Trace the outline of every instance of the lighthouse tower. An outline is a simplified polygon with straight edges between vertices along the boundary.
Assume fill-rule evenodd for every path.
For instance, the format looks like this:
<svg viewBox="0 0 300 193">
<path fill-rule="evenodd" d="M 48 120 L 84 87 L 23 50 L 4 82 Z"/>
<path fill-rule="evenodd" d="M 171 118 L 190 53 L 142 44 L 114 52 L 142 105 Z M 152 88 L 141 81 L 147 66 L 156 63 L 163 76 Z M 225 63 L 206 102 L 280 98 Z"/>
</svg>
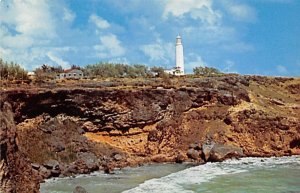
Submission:
<svg viewBox="0 0 300 193">
<path fill-rule="evenodd" d="M 175 74 L 178 75 L 184 75 L 184 59 L 183 50 L 182 39 L 180 35 L 179 34 L 176 38 L 176 44 L 175 51 L 176 59 L 175 57 L 176 65 L 176 70 Z"/>
</svg>

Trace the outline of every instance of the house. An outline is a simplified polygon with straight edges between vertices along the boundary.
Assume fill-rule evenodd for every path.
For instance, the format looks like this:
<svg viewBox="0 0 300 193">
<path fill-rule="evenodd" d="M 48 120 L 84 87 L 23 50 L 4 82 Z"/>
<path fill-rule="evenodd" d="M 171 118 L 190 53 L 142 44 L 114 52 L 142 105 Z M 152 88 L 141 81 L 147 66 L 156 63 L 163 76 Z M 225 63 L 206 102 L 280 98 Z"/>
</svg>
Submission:
<svg viewBox="0 0 300 193">
<path fill-rule="evenodd" d="M 57 79 L 80 79 L 84 77 L 83 72 L 82 70 L 78 69 L 77 69 L 73 68 L 75 69 L 70 69 L 64 70 L 64 72 L 57 75 Z"/>
<path fill-rule="evenodd" d="M 28 78 L 32 80 L 35 79 L 36 75 L 35 72 L 28 72 L 27 74 Z"/>
<path fill-rule="evenodd" d="M 179 75 L 183 75 L 182 70 L 181 72 L 180 67 L 173 67 L 175 68 L 171 69 L 164 70 L 164 72 L 170 75 L 174 75 L 178 76 Z"/>
</svg>

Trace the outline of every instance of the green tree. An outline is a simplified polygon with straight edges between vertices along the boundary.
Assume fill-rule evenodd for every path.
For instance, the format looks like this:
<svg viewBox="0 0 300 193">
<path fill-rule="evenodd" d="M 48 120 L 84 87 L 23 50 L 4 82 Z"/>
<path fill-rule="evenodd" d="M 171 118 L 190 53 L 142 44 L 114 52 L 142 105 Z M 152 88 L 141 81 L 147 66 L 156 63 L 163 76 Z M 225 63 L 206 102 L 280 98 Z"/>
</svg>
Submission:
<svg viewBox="0 0 300 193">
<path fill-rule="evenodd" d="M 7 63 L 9 62 L 2 60 L 4 59 L 0 59 L 0 73 L 1 79 L 8 80 L 28 80 L 27 71 L 20 66 L 19 64 L 13 62 Z"/>
<path fill-rule="evenodd" d="M 214 76 L 222 74 L 222 72 L 215 68 L 211 67 L 195 67 L 193 70 L 193 71 L 195 75 L 208 76 Z"/>
<path fill-rule="evenodd" d="M 155 66 L 151 68 L 151 72 L 155 74 L 154 75 L 158 76 L 159 77 L 164 77 L 166 73 L 165 73 L 163 68 L 161 67 L 157 67 Z"/>
<path fill-rule="evenodd" d="M 151 76 L 151 73 L 145 65 L 139 64 L 130 65 L 126 64 L 116 63 L 111 63 L 99 62 L 101 63 L 87 65 L 83 70 L 85 74 L 86 74 L 91 77 L 97 77 L 106 78 L 110 77 L 117 78 L 130 77 L 128 78 L 146 77 Z"/>
<path fill-rule="evenodd" d="M 42 64 L 42 65 L 34 70 L 36 77 L 36 81 L 39 82 L 40 82 L 51 79 L 55 79 L 58 73 L 62 73 L 63 71 L 63 70 L 62 66 L 50 66 L 46 64 Z"/>
</svg>

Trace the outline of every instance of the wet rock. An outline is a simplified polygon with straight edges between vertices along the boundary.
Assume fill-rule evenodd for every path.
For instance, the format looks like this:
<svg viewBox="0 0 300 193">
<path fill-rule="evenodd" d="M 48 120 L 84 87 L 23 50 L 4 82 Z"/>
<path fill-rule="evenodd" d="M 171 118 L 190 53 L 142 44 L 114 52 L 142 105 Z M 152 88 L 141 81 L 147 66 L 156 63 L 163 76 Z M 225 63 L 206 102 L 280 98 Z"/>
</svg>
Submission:
<svg viewBox="0 0 300 193">
<path fill-rule="evenodd" d="M 178 163 L 182 163 L 186 160 L 186 156 L 181 152 L 179 153 L 178 153 L 175 159 L 175 162 Z"/>
<path fill-rule="evenodd" d="M 244 156 L 243 151 L 241 148 L 235 146 L 219 144 L 215 144 L 212 149 L 210 153 L 209 159 L 207 160 L 214 162 L 220 162 L 226 160 L 224 159 L 234 158 L 238 158 Z"/>
<path fill-rule="evenodd" d="M 38 170 L 40 167 L 40 165 L 36 163 L 31 163 L 32 168 L 36 170 Z"/>
<path fill-rule="evenodd" d="M 98 159 L 93 153 L 87 152 L 81 152 L 80 154 L 79 152 L 77 156 L 78 158 L 75 163 L 76 167 L 77 167 L 79 172 L 82 173 L 88 173 L 99 169 L 99 163 Z"/>
<path fill-rule="evenodd" d="M 88 193 L 84 188 L 80 186 L 76 186 L 74 190 L 73 189 L 73 193 Z"/>
<path fill-rule="evenodd" d="M 207 141 L 206 143 L 202 145 L 202 156 L 205 161 L 209 161 L 208 160 L 210 156 L 211 151 L 215 144 L 215 142 L 211 141 Z"/>
<path fill-rule="evenodd" d="M 47 167 L 41 166 L 39 170 L 39 174 L 41 175 L 43 179 L 47 179 L 51 177 L 51 171 L 46 168 Z"/>
<path fill-rule="evenodd" d="M 107 174 L 113 174 L 114 173 L 113 170 L 114 172 L 114 167 L 111 165 L 107 164 L 103 164 L 102 167 L 103 167 L 103 171 Z"/>
<path fill-rule="evenodd" d="M 77 167 L 73 164 L 69 164 L 71 165 L 68 165 L 62 169 L 61 174 L 64 176 L 70 176 L 70 175 L 79 173 Z"/>
<path fill-rule="evenodd" d="M 54 177 L 58 177 L 60 175 L 61 171 L 59 170 L 53 170 L 55 169 L 51 170 L 51 176 Z"/>
<path fill-rule="evenodd" d="M 153 162 L 162 163 L 167 161 L 168 159 L 169 161 L 168 157 L 165 156 L 167 155 L 161 154 L 157 154 L 159 155 L 155 155 L 151 157 L 151 159 Z"/>
<path fill-rule="evenodd" d="M 197 143 L 193 143 L 189 144 L 189 149 L 201 150 L 202 148 L 200 144 L 196 142 Z"/>
<path fill-rule="evenodd" d="M 189 149 L 187 152 L 187 156 L 192 159 L 196 160 L 200 158 L 200 154 L 199 151 L 198 151 L 194 149 Z"/>
<path fill-rule="evenodd" d="M 59 169 L 59 162 L 56 160 L 55 160 L 52 159 L 47 161 L 42 165 L 48 169 Z"/>
</svg>

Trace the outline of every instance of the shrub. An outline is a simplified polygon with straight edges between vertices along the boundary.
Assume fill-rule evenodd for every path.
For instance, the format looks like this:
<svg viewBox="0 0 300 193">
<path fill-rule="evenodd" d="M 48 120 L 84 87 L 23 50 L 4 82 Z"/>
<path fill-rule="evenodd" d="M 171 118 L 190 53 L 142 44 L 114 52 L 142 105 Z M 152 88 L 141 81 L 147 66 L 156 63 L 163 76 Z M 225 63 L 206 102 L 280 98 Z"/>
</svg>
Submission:
<svg viewBox="0 0 300 193">
<path fill-rule="evenodd" d="M 215 68 L 211 67 L 195 67 L 193 70 L 193 71 L 195 75 L 208 76 L 217 76 L 223 74 L 222 72 Z"/>
<path fill-rule="evenodd" d="M 27 71 L 20 66 L 19 64 L 12 62 L 9 63 L 0 59 L 0 75 L 1 79 L 8 80 L 28 80 Z"/>
</svg>

